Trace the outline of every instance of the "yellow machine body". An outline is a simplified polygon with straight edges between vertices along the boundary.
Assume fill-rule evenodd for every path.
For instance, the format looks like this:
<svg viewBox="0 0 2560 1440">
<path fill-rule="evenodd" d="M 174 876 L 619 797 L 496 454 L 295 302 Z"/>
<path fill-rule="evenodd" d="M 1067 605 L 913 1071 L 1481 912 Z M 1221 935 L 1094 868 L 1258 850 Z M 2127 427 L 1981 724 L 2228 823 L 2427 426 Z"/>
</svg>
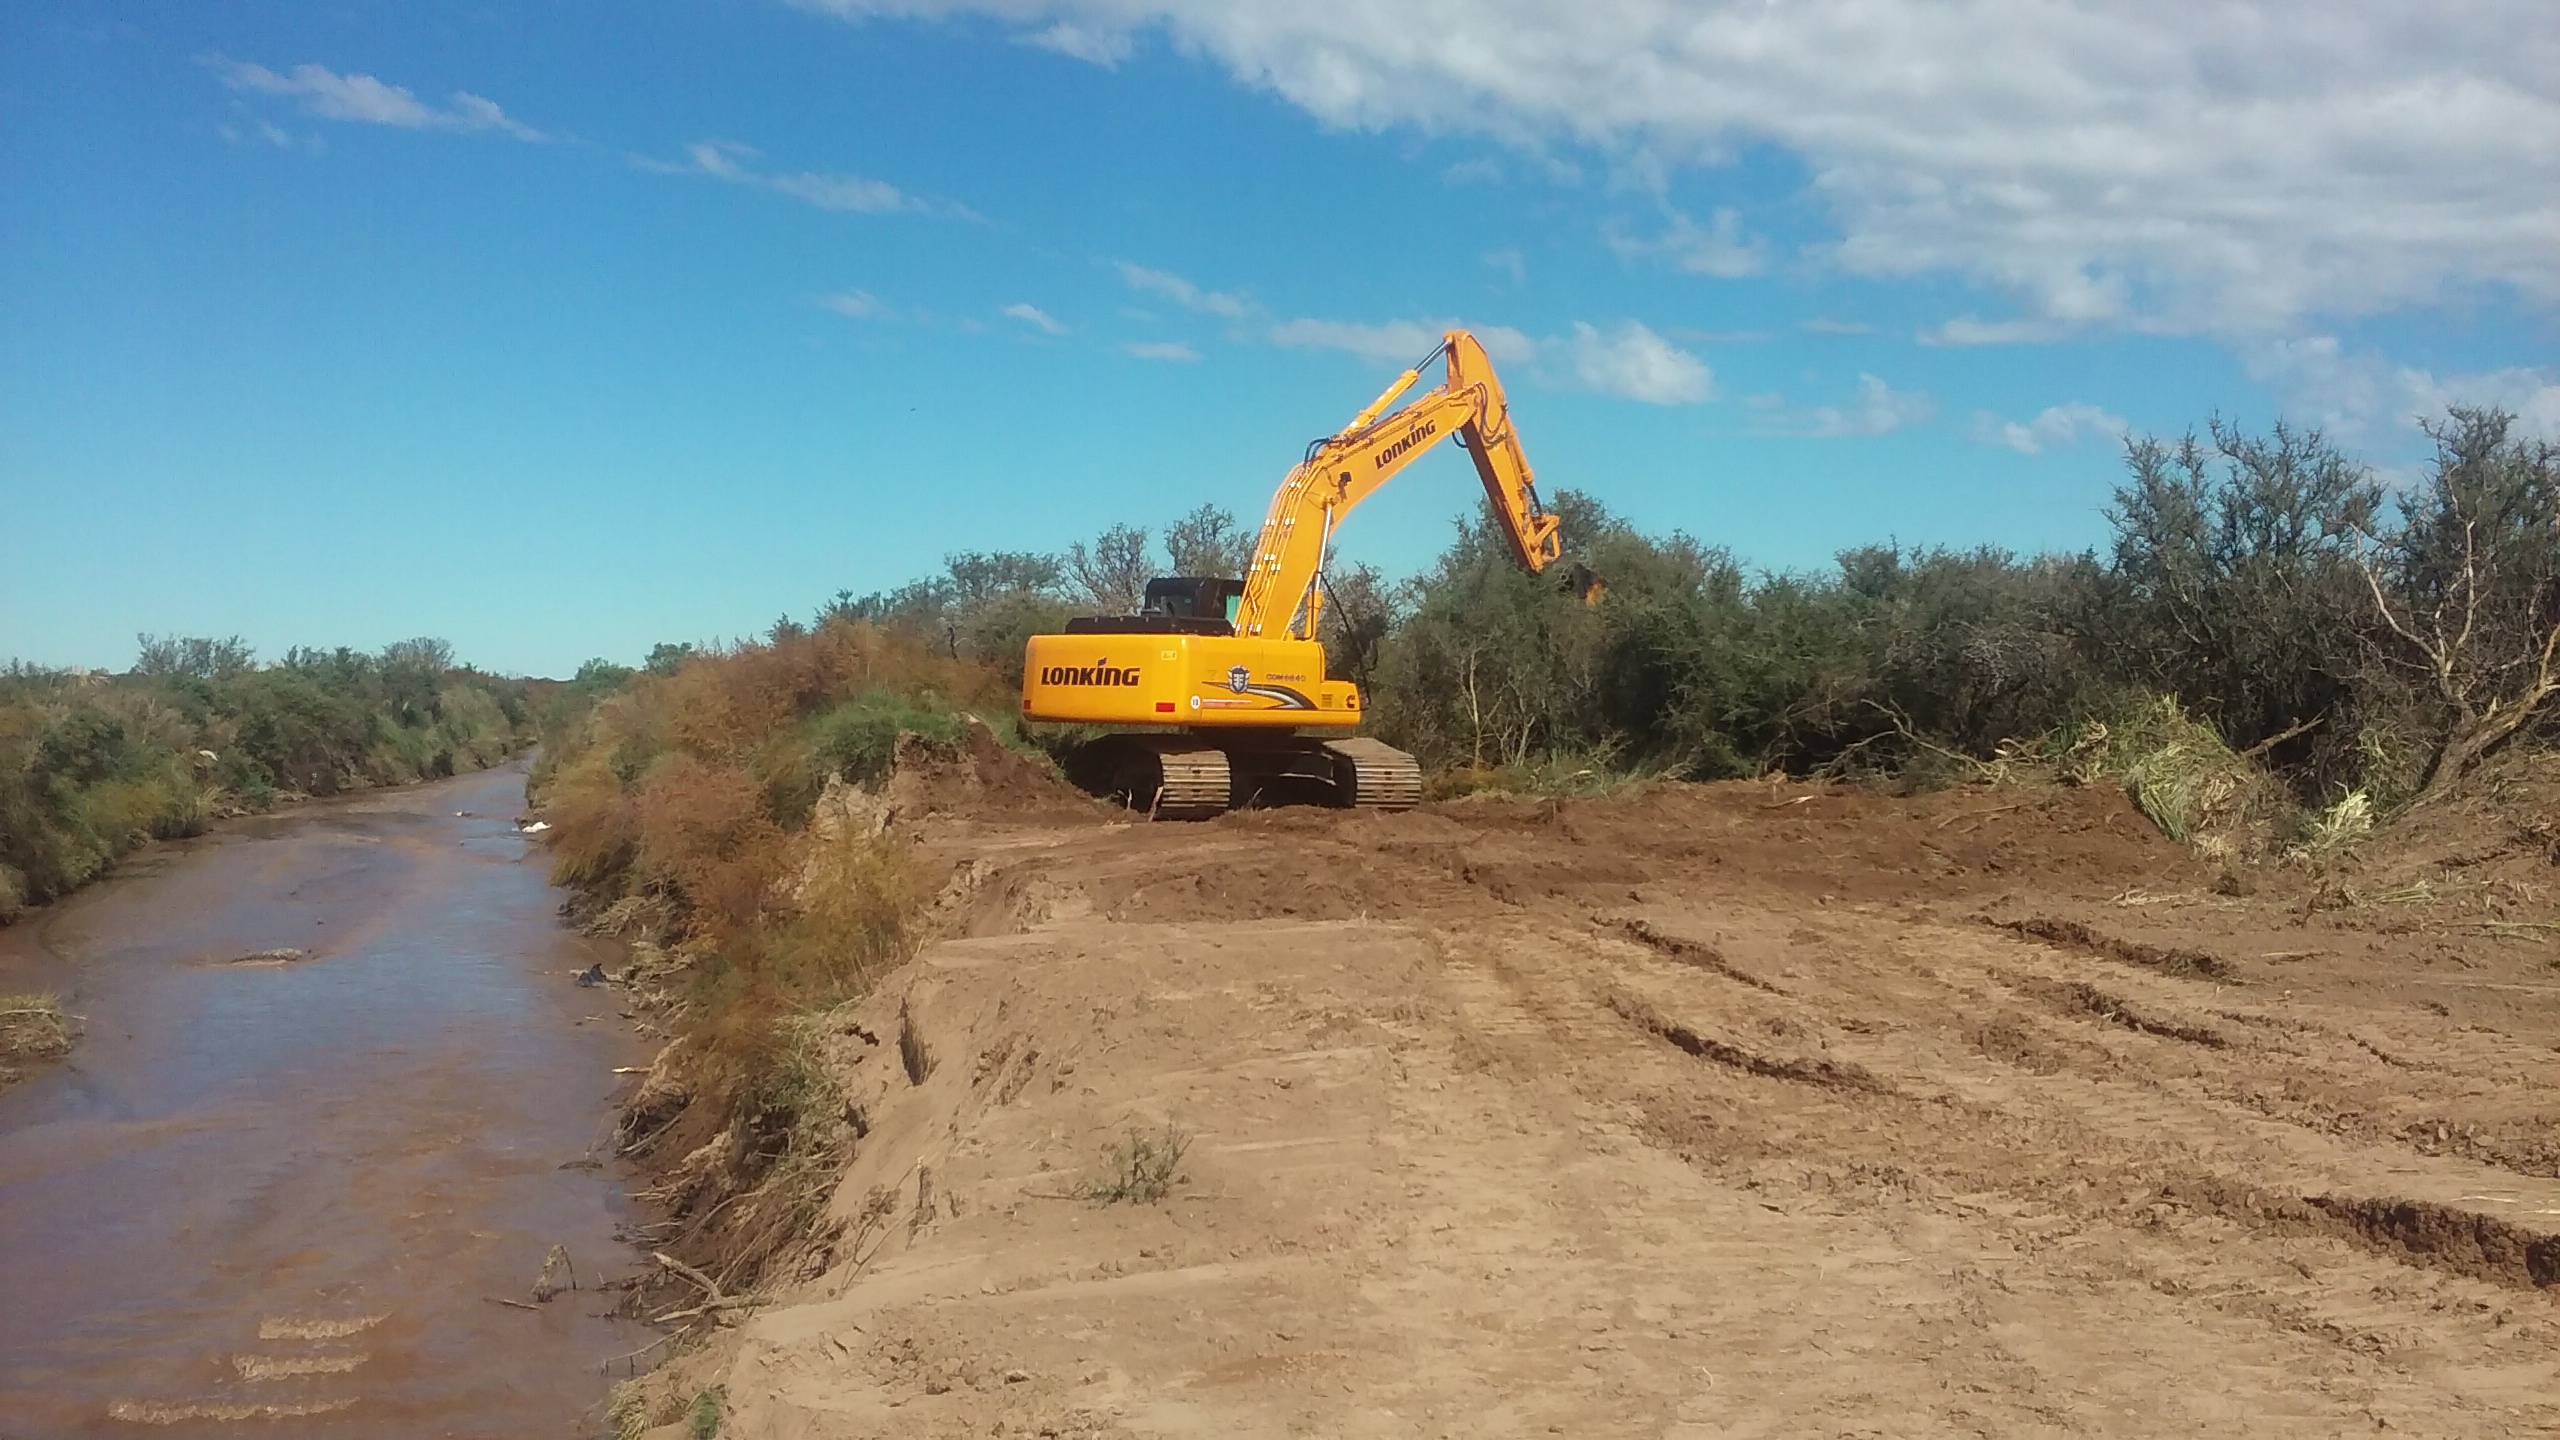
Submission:
<svg viewBox="0 0 2560 1440">
<path fill-rule="evenodd" d="M 1029 637 L 1021 700 L 1024 719 L 1109 725 L 1116 732 L 1076 748 L 1066 766 L 1075 782 L 1160 818 L 1202 818 L 1275 797 L 1322 796 L 1331 804 L 1386 810 L 1411 808 L 1423 795 L 1416 758 L 1373 738 L 1350 734 L 1362 718 L 1361 697 L 1352 683 L 1330 679 L 1318 636 L 1327 596 L 1321 573 L 1338 526 L 1354 507 L 1441 440 L 1457 442 L 1474 463 L 1490 508 L 1518 563 L 1535 575 L 1560 558 L 1559 521 L 1541 505 L 1492 362 L 1474 336 L 1454 329 L 1423 363 L 1405 371 L 1341 430 L 1312 444 L 1275 493 L 1243 577 L 1162 577 L 1148 582 L 1146 606 L 1134 614 L 1070 618 L 1063 632 Z M 1445 359 L 1445 381 L 1397 408 L 1431 362 Z"/>
<path fill-rule="evenodd" d="M 1175 726 L 1188 728 L 1355 727 L 1361 720 L 1360 695 L 1353 683 L 1325 679 L 1325 657 L 1316 641 L 1182 633 L 1071 633 L 1036 635 L 1028 641 L 1021 710 L 1026 719 L 1142 727 Z"/>
</svg>

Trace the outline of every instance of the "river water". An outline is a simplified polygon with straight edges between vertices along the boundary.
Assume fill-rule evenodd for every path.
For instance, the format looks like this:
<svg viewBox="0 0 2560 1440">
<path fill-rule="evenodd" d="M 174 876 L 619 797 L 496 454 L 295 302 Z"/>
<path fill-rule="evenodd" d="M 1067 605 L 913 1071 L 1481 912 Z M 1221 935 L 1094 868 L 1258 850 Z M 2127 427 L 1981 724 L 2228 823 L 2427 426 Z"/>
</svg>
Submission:
<svg viewBox="0 0 2560 1440">
<path fill-rule="evenodd" d="M 582 1285 L 630 1273 L 639 1257 L 614 1232 L 635 1218 L 604 1153 L 618 1068 L 646 1063 L 612 990 L 579 988 L 575 972 L 612 953 L 563 926 L 539 856 L 515 829 L 525 778 L 521 765 L 404 790 L 316 804 L 150 852 L 113 879 L 0 933 L 0 990 L 52 989 L 86 1025 L 73 1057 L 0 1094 L 0 1440 L 76 1435 L 563 1436 L 589 1432 L 610 1379 L 602 1367 L 655 1335 L 607 1314 L 617 1294 L 581 1288 L 520 1310 L 554 1245 L 564 1247 Z M 272 949 L 306 951 L 298 961 L 239 962 Z"/>
</svg>

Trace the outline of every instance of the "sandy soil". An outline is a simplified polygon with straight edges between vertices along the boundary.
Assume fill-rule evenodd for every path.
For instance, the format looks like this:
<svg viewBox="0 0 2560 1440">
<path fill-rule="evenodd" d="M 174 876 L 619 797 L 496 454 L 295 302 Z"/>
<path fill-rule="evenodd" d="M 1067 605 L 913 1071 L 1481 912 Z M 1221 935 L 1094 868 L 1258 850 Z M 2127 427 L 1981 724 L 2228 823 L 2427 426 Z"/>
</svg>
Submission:
<svg viewBox="0 0 2560 1440">
<path fill-rule="evenodd" d="M 2551 926 L 2560 855 L 2528 798 L 2415 828 L 2356 872 L 2221 877 L 2154 832 L 2116 791 L 1972 791 L 1908 799 L 1734 784 L 1566 803 L 1458 802 L 1399 817 L 1280 810 L 1195 825 L 1104 824 L 1073 808 L 923 817 L 925 850 L 952 868 L 939 941 L 842 1022 L 832 1045 L 864 1138 L 801 1280 L 659 1377 L 662 1420 L 703 1385 L 725 1385 L 731 1436 L 1046 1435 L 2507 1435 L 2560 1432 L 2560 936 Z M 1170 1126 L 1191 1138 L 1180 1183 L 1162 1203 L 1100 1205 L 1075 1197 L 1117 1139 Z"/>
</svg>

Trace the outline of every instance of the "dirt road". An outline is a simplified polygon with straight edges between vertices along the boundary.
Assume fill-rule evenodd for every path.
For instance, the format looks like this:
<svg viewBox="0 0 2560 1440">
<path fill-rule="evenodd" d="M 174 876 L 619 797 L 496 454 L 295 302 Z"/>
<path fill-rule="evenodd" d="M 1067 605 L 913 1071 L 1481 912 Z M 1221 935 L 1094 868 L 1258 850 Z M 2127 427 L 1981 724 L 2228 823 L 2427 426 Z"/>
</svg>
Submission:
<svg viewBox="0 0 2560 1440">
<path fill-rule="evenodd" d="M 662 1376 L 656 1419 L 716 1382 L 741 1437 L 1032 1435 L 2512 1435 L 2560 1432 L 2560 1005 L 2549 897 L 2560 871 L 2524 837 L 2428 897 L 2218 881 L 2112 791 L 1977 791 L 1906 800 L 1735 784 L 1569 803 L 1461 802 L 1398 817 L 1281 810 L 1196 825 L 1107 825 L 1061 813 L 924 820 L 927 851 L 952 867 L 939 942 L 842 1021 L 831 1044 L 862 1142 L 831 1210 L 837 1231 L 767 1308 Z M 1080 1199 L 1113 1142 L 1170 1128 L 1190 1142 L 1168 1199 L 1107 1206 Z M 2514 892 L 2464 909 L 2445 898 L 2471 882 Z"/>
</svg>

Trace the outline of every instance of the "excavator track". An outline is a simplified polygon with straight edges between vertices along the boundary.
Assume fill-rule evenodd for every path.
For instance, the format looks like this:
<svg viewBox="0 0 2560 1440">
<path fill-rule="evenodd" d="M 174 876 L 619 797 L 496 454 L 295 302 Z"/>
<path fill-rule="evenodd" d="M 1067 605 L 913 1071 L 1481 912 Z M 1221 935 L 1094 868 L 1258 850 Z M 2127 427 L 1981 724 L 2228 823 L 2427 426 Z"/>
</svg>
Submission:
<svg viewBox="0 0 2560 1440">
<path fill-rule="evenodd" d="M 1338 773 L 1337 790 L 1346 806 L 1365 810 L 1396 811 L 1411 809 L 1422 799 L 1421 775 L 1416 757 L 1369 737 L 1355 737 L 1324 742 L 1324 750 L 1335 758 Z"/>
<path fill-rule="evenodd" d="M 1071 779 L 1088 790 L 1159 820 L 1206 820 L 1233 808 L 1307 802 L 1380 812 L 1411 809 L 1422 800 L 1420 770 L 1413 756 L 1366 736 L 1324 741 L 1306 737 L 1209 736 L 1196 733 L 1110 736 L 1089 745 L 1067 764 Z"/>
<path fill-rule="evenodd" d="M 1066 764 L 1071 779 L 1089 792 L 1115 800 L 1138 813 L 1169 820 L 1206 819 L 1225 812 L 1234 802 L 1230 758 L 1223 747 L 1188 735 L 1125 735 L 1109 736 L 1081 748 Z"/>
<path fill-rule="evenodd" d="M 1159 819 L 1187 819 L 1206 818 L 1225 812 L 1231 805 L 1232 785 L 1229 757 L 1222 749 L 1207 745 L 1161 741 L 1147 746 L 1157 759 L 1157 780 L 1151 812 Z"/>
</svg>

